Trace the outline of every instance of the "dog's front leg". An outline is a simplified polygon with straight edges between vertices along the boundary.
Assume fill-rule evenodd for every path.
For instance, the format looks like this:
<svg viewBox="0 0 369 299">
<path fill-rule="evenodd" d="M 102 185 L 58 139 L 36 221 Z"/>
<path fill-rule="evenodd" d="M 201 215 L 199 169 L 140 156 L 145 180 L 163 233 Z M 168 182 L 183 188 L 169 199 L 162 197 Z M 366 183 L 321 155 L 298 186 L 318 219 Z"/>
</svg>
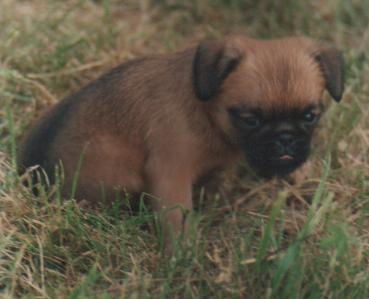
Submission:
<svg viewBox="0 0 369 299">
<path fill-rule="evenodd" d="M 153 210 L 158 212 L 159 217 L 166 249 L 167 253 L 171 251 L 173 243 L 183 234 L 184 239 L 186 236 L 187 227 L 186 218 L 186 212 L 191 211 L 193 206 L 192 199 L 192 182 L 190 172 L 184 167 L 178 167 L 178 164 L 167 161 L 164 166 L 162 162 L 158 164 L 153 161 L 148 166 L 146 175 L 147 175 L 149 189 L 148 192 L 155 197 L 151 199 L 150 204 Z"/>
</svg>

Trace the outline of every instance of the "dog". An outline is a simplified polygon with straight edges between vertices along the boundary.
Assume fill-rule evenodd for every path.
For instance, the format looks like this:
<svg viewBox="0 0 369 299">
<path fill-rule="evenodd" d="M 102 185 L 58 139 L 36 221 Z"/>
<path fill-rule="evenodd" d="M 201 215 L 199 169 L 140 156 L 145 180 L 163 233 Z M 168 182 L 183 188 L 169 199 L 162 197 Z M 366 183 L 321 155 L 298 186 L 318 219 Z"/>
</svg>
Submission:
<svg viewBox="0 0 369 299">
<path fill-rule="evenodd" d="M 182 209 L 169 210 L 160 216 L 165 236 L 171 233 L 177 235 L 187 228 L 183 211 L 190 211 L 193 207 L 192 194 L 194 185 L 202 178 L 245 160 L 262 177 L 284 176 L 295 170 L 307 160 L 313 133 L 323 111 L 322 95 L 326 89 L 335 101 L 340 102 L 344 89 L 344 63 L 342 53 L 334 47 L 305 37 L 290 37 L 279 39 L 261 40 L 240 36 L 233 36 L 217 40 L 204 40 L 195 46 L 172 54 L 143 58 L 124 63 L 60 102 L 43 115 L 31 129 L 22 143 L 19 157 L 21 172 L 37 164 L 47 176 L 51 183 L 55 182 L 55 165 L 61 166 L 64 174 L 62 196 L 69 197 L 75 183 L 75 198 L 97 203 L 103 199 L 114 200 L 118 193 L 128 192 L 134 194 L 147 193 L 154 196 L 147 203 L 155 212 L 178 206 Z"/>
</svg>

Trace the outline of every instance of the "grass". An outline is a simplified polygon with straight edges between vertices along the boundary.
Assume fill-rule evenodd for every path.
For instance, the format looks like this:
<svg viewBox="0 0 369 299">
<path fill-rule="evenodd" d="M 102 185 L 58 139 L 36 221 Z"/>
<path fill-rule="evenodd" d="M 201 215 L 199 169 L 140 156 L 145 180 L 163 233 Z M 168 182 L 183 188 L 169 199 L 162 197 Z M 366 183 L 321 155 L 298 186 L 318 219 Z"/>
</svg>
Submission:
<svg viewBox="0 0 369 299">
<path fill-rule="evenodd" d="M 167 0 L 153 1 L 77 1 L 3 0 L 0 4 L 0 289 L 0 298 L 346 298 L 369 298 L 369 14 L 369 1 L 282 1 L 283 5 L 270 0 L 254 1 L 243 0 L 186 1 Z M 160 256 L 159 241 L 142 227 L 152 220 L 152 215 L 144 210 L 136 216 L 123 215 L 118 206 L 92 210 L 78 205 L 72 200 L 49 200 L 59 190 L 55 187 L 36 198 L 23 187 L 14 170 L 17 162 L 15 156 L 19 138 L 44 109 L 118 63 L 139 56 L 174 51 L 207 36 L 221 36 L 229 32 L 238 32 L 260 37 L 272 37 L 293 34 L 304 34 L 337 44 L 344 50 L 346 60 L 347 88 L 342 104 L 330 104 L 315 140 L 315 150 L 305 179 L 295 183 L 288 180 L 264 181 L 246 176 L 227 176 L 217 195 L 205 197 L 201 212 L 193 215 L 190 243 L 186 248 L 176 248 L 174 259 L 168 260 Z"/>
</svg>

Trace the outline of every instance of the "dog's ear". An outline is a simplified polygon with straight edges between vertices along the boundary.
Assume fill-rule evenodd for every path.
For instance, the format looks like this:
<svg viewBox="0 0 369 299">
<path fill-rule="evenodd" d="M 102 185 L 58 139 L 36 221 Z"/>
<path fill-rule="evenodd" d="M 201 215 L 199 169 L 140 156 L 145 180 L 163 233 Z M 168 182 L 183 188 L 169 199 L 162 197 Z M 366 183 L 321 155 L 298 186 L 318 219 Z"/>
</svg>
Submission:
<svg viewBox="0 0 369 299">
<path fill-rule="evenodd" d="M 236 67 L 239 63 L 243 55 L 233 46 L 220 41 L 204 41 L 197 46 L 193 62 L 192 75 L 194 90 L 196 95 L 200 100 L 205 101 L 212 99 L 218 92 L 223 82 L 227 77 Z"/>
<path fill-rule="evenodd" d="M 326 88 L 335 101 L 338 102 L 341 100 L 343 94 L 344 88 L 344 61 L 343 57 L 342 52 L 331 46 L 327 45 L 320 45 L 319 49 L 315 56 L 316 61 L 318 62 L 323 73 L 326 84 Z"/>
</svg>

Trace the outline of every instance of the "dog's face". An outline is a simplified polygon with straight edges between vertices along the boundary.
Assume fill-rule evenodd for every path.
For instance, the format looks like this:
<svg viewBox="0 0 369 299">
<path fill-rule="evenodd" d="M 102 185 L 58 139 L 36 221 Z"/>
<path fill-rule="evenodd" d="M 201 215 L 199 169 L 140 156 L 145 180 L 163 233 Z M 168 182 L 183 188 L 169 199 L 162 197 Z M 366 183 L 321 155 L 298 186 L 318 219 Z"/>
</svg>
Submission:
<svg viewBox="0 0 369 299">
<path fill-rule="evenodd" d="M 259 41 L 251 39 L 237 39 L 224 44 L 213 42 L 204 42 L 198 47 L 194 62 L 193 74 L 195 91 L 199 99 L 203 101 L 212 118 L 232 144 L 239 146 L 245 154 L 249 164 L 262 176 L 267 177 L 286 175 L 297 168 L 308 158 L 312 136 L 322 112 L 322 95 L 325 88 L 337 102 L 341 99 L 343 91 L 343 65 L 341 53 L 333 48 L 321 45 L 305 38 L 289 38 L 272 41 Z"/>
<path fill-rule="evenodd" d="M 250 165 L 255 169 L 257 173 L 265 177 L 287 175 L 307 160 L 310 149 L 310 143 L 313 131 L 320 116 L 320 107 L 313 106 L 308 106 L 304 109 L 292 109 L 289 111 L 267 114 L 260 109 L 246 109 L 238 107 L 233 107 L 229 110 L 231 122 L 235 129 L 236 141 L 243 150 Z"/>
</svg>

